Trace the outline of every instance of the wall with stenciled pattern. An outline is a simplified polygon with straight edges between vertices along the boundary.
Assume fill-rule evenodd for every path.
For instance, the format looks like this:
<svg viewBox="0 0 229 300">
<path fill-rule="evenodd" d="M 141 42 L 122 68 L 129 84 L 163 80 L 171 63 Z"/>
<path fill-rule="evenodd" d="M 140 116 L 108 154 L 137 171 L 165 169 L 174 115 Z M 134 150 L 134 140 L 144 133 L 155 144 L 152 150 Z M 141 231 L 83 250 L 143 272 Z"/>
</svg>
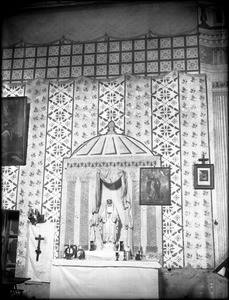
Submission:
<svg viewBox="0 0 229 300">
<path fill-rule="evenodd" d="M 48 44 L 31 44 L 24 41 L 2 48 L 2 76 L 3 80 L 2 97 L 27 96 L 30 108 L 27 166 L 2 168 L 3 186 L 3 208 L 20 210 L 20 221 L 17 260 L 17 273 L 24 276 L 27 257 L 27 215 L 29 207 L 37 208 L 49 220 L 56 223 L 54 257 L 58 257 L 59 245 L 59 230 L 62 184 L 62 163 L 64 157 L 69 157 L 74 150 L 85 141 L 99 134 L 106 134 L 108 122 L 113 119 L 117 133 L 124 133 L 137 139 L 153 151 L 153 155 L 161 155 L 162 165 L 171 167 L 171 185 L 172 205 L 162 207 L 162 223 L 163 265 L 178 267 L 190 266 L 206 268 L 214 266 L 214 240 L 212 228 L 212 196 L 209 190 L 193 190 L 193 164 L 197 163 L 203 152 L 209 157 L 210 152 L 209 143 L 207 81 L 204 74 L 200 74 L 199 44 L 197 30 L 192 30 L 186 33 L 167 36 L 160 36 L 147 32 L 143 35 L 133 38 L 115 39 L 105 35 L 102 39 L 86 42 L 76 42 L 64 38 Z"/>
<path fill-rule="evenodd" d="M 63 82 L 38 79 L 19 84 L 5 83 L 3 87 L 3 97 L 26 95 L 30 104 L 29 138 L 28 142 L 27 165 L 19 167 L 6 167 L 2 168 L 3 182 L 3 208 L 20 209 L 20 228 L 17 263 L 19 273 L 24 271 L 27 254 L 27 238 L 25 234 L 28 222 L 27 215 L 29 207 L 38 208 L 46 219 L 56 223 L 54 257 L 58 257 L 59 247 L 59 227 L 61 203 L 62 179 L 62 167 L 63 158 L 68 157 L 80 144 L 102 132 L 107 133 L 109 120 L 114 120 L 116 130 L 134 137 L 147 146 L 156 155 L 161 155 L 162 166 L 171 166 L 171 193 L 172 201 L 171 205 L 162 207 L 163 253 L 163 264 L 167 266 L 182 267 L 188 265 L 205 268 L 214 266 L 214 251 L 212 227 L 212 213 L 211 194 L 210 190 L 196 191 L 193 187 L 193 164 L 198 163 L 198 159 L 204 151 L 209 156 L 208 124 L 206 82 L 205 75 L 191 75 L 173 71 L 162 76 L 146 77 L 127 75 L 109 80 L 94 80 L 83 77 Z"/>
</svg>

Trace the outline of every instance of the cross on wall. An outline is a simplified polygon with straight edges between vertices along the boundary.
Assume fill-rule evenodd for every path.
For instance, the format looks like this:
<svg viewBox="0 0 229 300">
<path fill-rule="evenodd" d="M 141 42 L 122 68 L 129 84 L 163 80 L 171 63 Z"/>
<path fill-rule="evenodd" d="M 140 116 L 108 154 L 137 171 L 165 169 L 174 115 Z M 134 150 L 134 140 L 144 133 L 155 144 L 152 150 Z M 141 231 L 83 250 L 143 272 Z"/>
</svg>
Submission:
<svg viewBox="0 0 229 300">
<path fill-rule="evenodd" d="M 202 154 L 202 158 L 201 158 L 197 160 L 202 162 L 202 164 L 205 164 L 206 161 L 209 161 L 209 159 L 205 158 L 205 153 L 203 152 Z"/>
<path fill-rule="evenodd" d="M 39 259 L 39 255 L 43 252 L 40 250 L 40 246 L 41 240 L 44 240 L 44 237 L 41 237 L 40 233 L 38 237 L 35 237 L 35 240 L 38 240 L 38 245 L 36 250 L 34 251 L 37 253 L 36 260 L 37 262 Z"/>
</svg>

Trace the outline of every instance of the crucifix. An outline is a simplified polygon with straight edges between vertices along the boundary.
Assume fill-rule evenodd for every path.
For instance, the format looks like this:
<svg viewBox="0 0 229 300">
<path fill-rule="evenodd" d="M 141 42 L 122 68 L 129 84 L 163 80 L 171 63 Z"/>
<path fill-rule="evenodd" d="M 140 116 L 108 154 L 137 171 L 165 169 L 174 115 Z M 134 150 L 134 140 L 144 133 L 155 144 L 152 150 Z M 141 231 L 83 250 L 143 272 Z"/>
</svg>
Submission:
<svg viewBox="0 0 229 300">
<path fill-rule="evenodd" d="M 39 255 L 41 254 L 40 245 L 41 240 L 45 240 L 43 239 L 45 238 L 41 237 L 40 233 L 38 237 L 35 237 L 35 240 L 38 240 L 38 245 L 36 250 L 34 251 L 37 253 L 36 260 L 37 262 L 39 259 Z"/>
<path fill-rule="evenodd" d="M 206 159 L 205 156 L 204 151 L 202 154 L 202 158 L 201 159 L 197 159 L 203 163 L 201 164 L 206 164 L 204 163 L 210 159 Z"/>
</svg>

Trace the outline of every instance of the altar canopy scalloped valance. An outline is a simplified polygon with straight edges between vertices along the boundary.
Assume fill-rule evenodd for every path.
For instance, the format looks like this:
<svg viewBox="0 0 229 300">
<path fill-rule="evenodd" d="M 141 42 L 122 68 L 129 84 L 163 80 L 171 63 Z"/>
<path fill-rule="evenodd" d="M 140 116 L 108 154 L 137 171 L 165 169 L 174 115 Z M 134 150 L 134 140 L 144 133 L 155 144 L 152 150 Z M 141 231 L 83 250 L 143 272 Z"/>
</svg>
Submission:
<svg viewBox="0 0 229 300">
<path fill-rule="evenodd" d="M 177 1 L 162 1 L 164 2 L 146 3 L 132 3 L 131 5 L 121 4 L 108 7 L 74 11 L 73 9 L 69 10 L 52 12 L 23 14 L 11 17 L 4 20 L 2 31 L 2 42 L 5 47 L 23 40 L 27 43 L 36 44 L 49 43 L 64 37 L 73 41 L 91 41 L 102 37 L 106 35 L 115 38 L 131 38 L 147 34 L 150 30 L 154 34 L 159 36 L 183 34 L 197 29 L 197 6 L 196 1 L 187 1 L 183 2 Z"/>
</svg>

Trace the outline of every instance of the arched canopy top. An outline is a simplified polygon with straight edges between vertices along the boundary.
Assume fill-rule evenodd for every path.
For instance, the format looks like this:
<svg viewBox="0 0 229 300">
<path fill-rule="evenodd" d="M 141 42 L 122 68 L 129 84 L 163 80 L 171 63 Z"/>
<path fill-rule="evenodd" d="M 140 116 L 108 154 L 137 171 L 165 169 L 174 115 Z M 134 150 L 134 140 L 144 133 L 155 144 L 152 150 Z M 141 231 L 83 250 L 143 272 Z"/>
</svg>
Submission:
<svg viewBox="0 0 229 300">
<path fill-rule="evenodd" d="M 129 136 L 122 135 L 118 134 L 109 134 L 105 135 L 97 136 L 85 142 L 74 151 L 71 158 L 82 156 L 113 156 L 117 155 L 119 156 L 123 155 L 128 156 L 128 155 L 132 156 L 139 155 L 152 155 L 152 152 L 144 145 L 140 142 Z"/>
<path fill-rule="evenodd" d="M 104 157 L 113 156 L 119 156 L 126 155 L 124 156 L 148 155 L 146 156 L 152 155 L 152 152 L 143 144 L 137 140 L 132 137 L 121 134 L 116 134 L 113 130 L 111 125 L 110 130 L 108 134 L 102 135 L 97 136 L 85 142 L 76 149 L 73 153 L 71 157 L 72 158 L 80 157 L 85 156 L 106 156 Z"/>
</svg>

